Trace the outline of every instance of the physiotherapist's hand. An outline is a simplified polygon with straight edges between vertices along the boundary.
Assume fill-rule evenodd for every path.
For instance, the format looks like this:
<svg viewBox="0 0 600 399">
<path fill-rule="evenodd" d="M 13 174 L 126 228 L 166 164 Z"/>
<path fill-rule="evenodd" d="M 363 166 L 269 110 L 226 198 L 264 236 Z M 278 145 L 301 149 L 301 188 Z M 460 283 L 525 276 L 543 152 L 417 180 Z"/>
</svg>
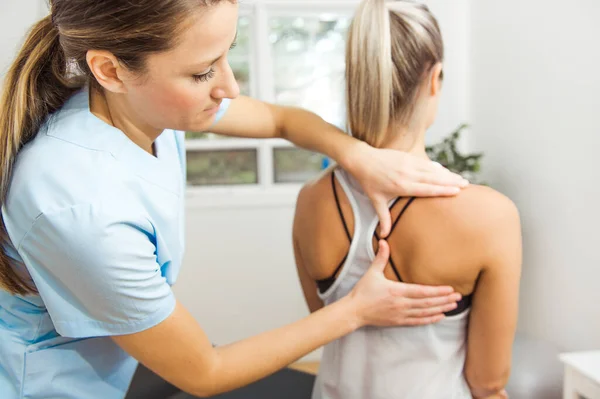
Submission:
<svg viewBox="0 0 600 399">
<path fill-rule="evenodd" d="M 391 228 L 391 218 L 387 203 L 393 198 L 399 196 L 431 197 L 436 196 L 450 196 L 458 194 L 460 190 L 468 185 L 467 181 L 459 175 L 451 172 L 437 163 L 401 151 L 388 149 L 376 149 L 363 142 L 357 142 L 342 162 L 342 166 L 352 174 L 359 182 L 371 200 L 379 217 L 381 229 L 381 237 L 386 239 Z"/>
<path fill-rule="evenodd" d="M 438 287 L 409 284 L 388 280 L 383 273 L 389 258 L 389 245 L 382 239 L 379 243 L 379 251 L 376 258 L 368 271 L 357 284 L 347 298 L 353 303 L 360 328 L 365 325 L 382 326 L 411 326 L 428 324 L 438 322 L 444 318 L 443 313 L 456 308 L 456 302 L 461 299 L 461 295 L 454 292 L 453 287 Z"/>
</svg>

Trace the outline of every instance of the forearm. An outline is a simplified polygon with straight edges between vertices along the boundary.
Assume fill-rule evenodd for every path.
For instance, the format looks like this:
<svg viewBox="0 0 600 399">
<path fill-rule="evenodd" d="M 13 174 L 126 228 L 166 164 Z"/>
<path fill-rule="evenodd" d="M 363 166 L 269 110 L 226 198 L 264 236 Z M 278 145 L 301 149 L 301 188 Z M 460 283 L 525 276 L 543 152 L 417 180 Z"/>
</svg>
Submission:
<svg viewBox="0 0 600 399">
<path fill-rule="evenodd" d="M 506 369 L 503 373 L 499 373 L 494 376 L 487 375 L 479 375 L 482 374 L 477 372 L 482 369 L 473 370 L 473 365 L 467 360 L 464 373 L 467 382 L 469 386 L 474 399 L 501 399 L 505 398 L 504 394 L 504 390 L 509 378 L 510 370 Z"/>
<path fill-rule="evenodd" d="M 473 399 L 506 399 L 507 397 L 506 393 L 504 389 L 501 390 L 493 392 L 489 392 L 483 391 L 475 392 L 471 391 L 471 393 L 473 397 Z"/>
<path fill-rule="evenodd" d="M 361 317 L 360 302 L 349 296 L 295 323 L 226 346 L 214 348 L 206 334 L 191 314 L 179 302 L 171 315 L 166 320 L 151 328 L 134 334 L 114 336 L 112 338 L 122 349 L 164 379 L 187 393 L 201 397 L 209 397 L 247 385 L 271 374 L 325 344 L 351 332 L 368 321 Z"/>
<path fill-rule="evenodd" d="M 333 159 L 339 164 L 344 167 L 348 167 L 348 161 L 353 158 L 350 154 L 362 145 L 367 145 L 355 139 L 333 125 L 327 122 L 317 115 L 311 112 L 302 109 L 290 107 L 280 107 L 280 113 L 281 137 L 291 142 L 297 146 L 305 149 L 323 154 Z"/>
<path fill-rule="evenodd" d="M 265 377 L 288 365 L 318 348 L 353 331 L 359 327 L 350 307 L 350 300 L 343 299 L 318 311 L 305 318 L 294 323 L 229 345 L 217 348 L 217 365 L 212 369 L 213 389 L 212 395 L 238 388 Z"/>
</svg>

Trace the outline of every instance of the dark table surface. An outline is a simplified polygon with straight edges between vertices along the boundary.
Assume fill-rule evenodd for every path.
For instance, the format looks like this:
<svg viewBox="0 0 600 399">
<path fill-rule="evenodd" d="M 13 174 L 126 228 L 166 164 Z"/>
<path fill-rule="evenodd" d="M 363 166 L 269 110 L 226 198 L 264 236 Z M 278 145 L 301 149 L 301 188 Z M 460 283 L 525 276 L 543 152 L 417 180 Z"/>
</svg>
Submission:
<svg viewBox="0 0 600 399">
<path fill-rule="evenodd" d="M 310 399 L 315 378 L 315 376 L 294 370 L 284 369 L 262 380 L 232 392 L 211 397 L 215 399 Z M 135 374 L 128 393 L 125 399 L 191 399 L 195 397 L 180 391 L 141 365 Z"/>
</svg>

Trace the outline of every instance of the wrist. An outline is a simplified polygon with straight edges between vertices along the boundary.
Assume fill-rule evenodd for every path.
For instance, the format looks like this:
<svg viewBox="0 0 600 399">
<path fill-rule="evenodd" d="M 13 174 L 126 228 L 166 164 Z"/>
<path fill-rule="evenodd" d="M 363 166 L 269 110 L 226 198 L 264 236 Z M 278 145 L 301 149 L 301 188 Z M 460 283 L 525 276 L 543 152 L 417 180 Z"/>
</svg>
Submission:
<svg viewBox="0 0 600 399">
<path fill-rule="evenodd" d="M 366 325 L 365 320 L 362 316 L 360 311 L 360 307 L 357 301 L 352 293 L 344 297 L 335 303 L 340 307 L 343 315 L 343 319 L 349 330 L 350 333 Z"/>
<path fill-rule="evenodd" d="M 494 390 L 483 389 L 479 390 L 474 390 L 476 391 L 471 390 L 471 393 L 473 397 L 473 399 L 500 399 L 504 397 L 503 393 L 505 392 L 504 389 L 498 390 Z"/>
<path fill-rule="evenodd" d="M 351 138 L 343 149 L 338 156 L 338 162 L 342 168 L 346 170 L 351 174 L 356 176 L 357 168 L 359 168 L 366 163 L 362 160 L 372 147 L 371 147 L 366 143 L 356 139 Z"/>
</svg>

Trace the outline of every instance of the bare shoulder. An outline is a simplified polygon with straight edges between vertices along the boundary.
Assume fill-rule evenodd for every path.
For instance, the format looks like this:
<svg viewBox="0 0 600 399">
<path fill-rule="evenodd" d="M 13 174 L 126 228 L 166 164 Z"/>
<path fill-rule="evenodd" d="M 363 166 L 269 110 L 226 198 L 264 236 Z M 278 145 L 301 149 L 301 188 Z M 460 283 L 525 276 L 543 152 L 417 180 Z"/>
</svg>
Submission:
<svg viewBox="0 0 600 399">
<path fill-rule="evenodd" d="M 456 256 L 464 267 L 478 274 L 482 267 L 505 267 L 509 263 L 517 269 L 520 262 L 522 243 L 520 217 L 517 207 L 511 199 L 498 191 L 486 186 L 472 185 L 453 197 L 420 198 L 415 201 L 407 215 L 411 217 L 416 239 L 420 242 L 426 242 L 425 248 L 429 248 L 433 245 L 445 254 L 445 257 L 451 259 Z M 462 273 L 466 270 L 458 268 Z"/>
<path fill-rule="evenodd" d="M 452 197 L 424 198 L 414 202 L 417 207 L 430 214 L 443 218 L 446 222 L 450 222 L 455 226 L 462 226 L 461 230 L 478 234 L 506 225 L 519 225 L 519 212 L 513 201 L 505 195 L 487 186 L 471 185 L 456 196 Z"/>
<path fill-rule="evenodd" d="M 481 227 L 489 231 L 491 227 L 499 227 L 505 225 L 509 225 L 516 226 L 520 225 L 520 218 L 518 209 L 516 205 L 510 198 L 496 190 L 486 186 L 474 185 L 468 188 L 460 195 L 456 197 L 457 206 L 463 212 L 469 212 L 473 213 L 473 217 L 478 219 Z"/>
<path fill-rule="evenodd" d="M 318 175 L 304 184 L 298 195 L 297 204 L 297 208 L 312 208 L 323 202 L 323 198 L 331 191 L 331 175 L 333 172 L 333 168 L 328 168 Z"/>
<path fill-rule="evenodd" d="M 328 168 L 311 180 L 305 183 L 299 192 L 296 205 L 296 211 L 295 226 L 305 226 L 315 220 L 319 220 L 319 216 L 324 212 L 328 211 L 328 207 L 329 199 L 332 195 L 331 191 L 331 173 L 333 173 L 333 168 Z"/>
<path fill-rule="evenodd" d="M 348 231 L 353 232 L 354 226 L 351 207 L 341 189 L 338 191 L 339 209 L 336 203 L 332 185 L 332 178 L 333 168 L 329 168 L 321 173 L 318 177 L 306 183 L 299 193 L 296 208 L 293 229 L 293 237 L 297 250 L 302 253 L 304 265 L 313 279 L 319 279 L 329 277 L 337 265 L 347 252 L 349 248 Z M 340 218 L 340 210 L 345 217 Z"/>
</svg>

